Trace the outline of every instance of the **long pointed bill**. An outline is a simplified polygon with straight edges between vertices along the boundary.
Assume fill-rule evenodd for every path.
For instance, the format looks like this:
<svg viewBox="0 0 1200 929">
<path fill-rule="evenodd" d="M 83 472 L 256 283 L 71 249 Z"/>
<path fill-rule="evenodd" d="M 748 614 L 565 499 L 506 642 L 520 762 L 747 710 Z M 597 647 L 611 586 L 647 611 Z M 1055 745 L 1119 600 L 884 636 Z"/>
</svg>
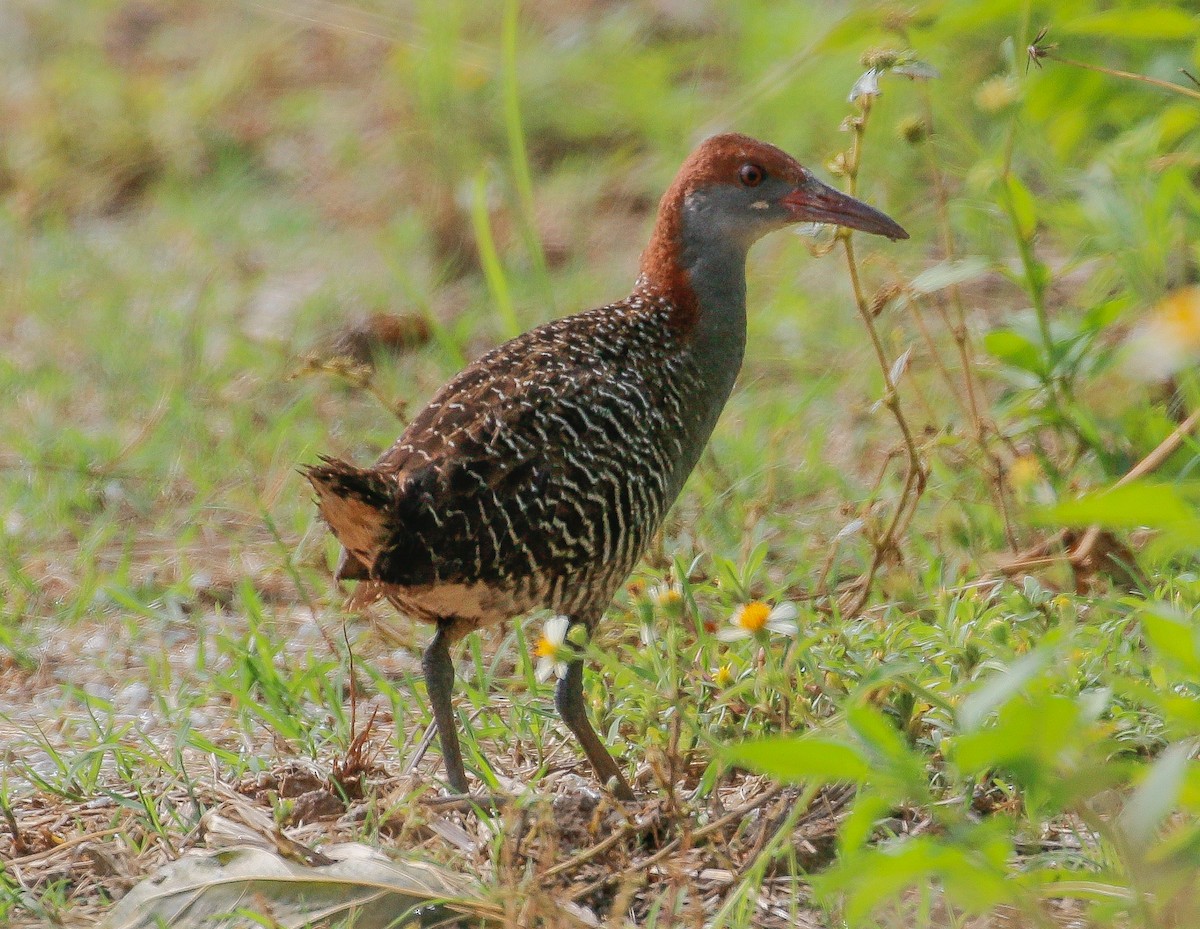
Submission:
<svg viewBox="0 0 1200 929">
<path fill-rule="evenodd" d="M 783 198 L 782 202 L 789 210 L 796 221 L 832 224 L 888 237 L 893 240 L 906 239 L 910 236 L 900 225 L 880 211 L 811 177 Z"/>
</svg>

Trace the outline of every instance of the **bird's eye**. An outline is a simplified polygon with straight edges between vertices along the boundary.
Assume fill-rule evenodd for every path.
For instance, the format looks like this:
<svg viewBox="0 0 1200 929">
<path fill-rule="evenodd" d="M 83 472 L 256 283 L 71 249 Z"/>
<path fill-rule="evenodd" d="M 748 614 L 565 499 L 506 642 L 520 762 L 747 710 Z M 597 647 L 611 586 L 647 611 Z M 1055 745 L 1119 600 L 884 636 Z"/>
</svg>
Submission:
<svg viewBox="0 0 1200 929">
<path fill-rule="evenodd" d="M 751 188 L 759 186 L 766 177 L 766 173 L 764 169 L 757 164 L 749 163 L 742 166 L 739 171 L 739 178 L 743 186 Z"/>
</svg>

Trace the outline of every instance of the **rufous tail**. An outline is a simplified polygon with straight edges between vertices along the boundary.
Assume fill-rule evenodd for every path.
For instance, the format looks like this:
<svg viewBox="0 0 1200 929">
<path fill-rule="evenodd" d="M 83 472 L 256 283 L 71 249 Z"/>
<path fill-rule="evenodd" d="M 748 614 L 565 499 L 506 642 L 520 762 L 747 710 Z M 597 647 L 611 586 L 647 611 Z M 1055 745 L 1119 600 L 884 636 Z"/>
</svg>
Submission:
<svg viewBox="0 0 1200 929">
<path fill-rule="evenodd" d="M 346 551 L 369 572 L 388 536 L 389 512 L 393 506 L 396 484 L 373 470 L 360 469 L 338 459 L 322 458 L 322 463 L 302 469 L 304 475 L 316 490 L 319 512 Z"/>
</svg>

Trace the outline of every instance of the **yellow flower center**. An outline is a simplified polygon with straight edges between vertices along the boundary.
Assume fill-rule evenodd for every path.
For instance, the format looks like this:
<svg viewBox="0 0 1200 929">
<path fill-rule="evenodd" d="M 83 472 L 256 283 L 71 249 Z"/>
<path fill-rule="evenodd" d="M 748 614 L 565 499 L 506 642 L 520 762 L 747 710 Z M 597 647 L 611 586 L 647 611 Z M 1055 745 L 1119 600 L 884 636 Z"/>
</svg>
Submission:
<svg viewBox="0 0 1200 929">
<path fill-rule="evenodd" d="M 719 667 L 715 673 L 714 681 L 718 687 L 726 687 L 733 681 L 733 673 L 730 665 L 726 664 Z"/>
<path fill-rule="evenodd" d="M 560 653 L 561 645 L 555 643 L 543 636 L 539 640 L 534 649 L 534 655 L 538 658 L 545 658 L 554 659 Z"/>
<path fill-rule="evenodd" d="M 1173 337 L 1186 348 L 1193 349 L 1200 344 L 1200 288 L 1188 287 L 1176 291 L 1166 297 L 1158 307 L 1158 313 Z"/>
<path fill-rule="evenodd" d="M 738 625 L 754 634 L 761 632 L 766 626 L 771 610 L 770 606 L 760 601 L 753 601 L 743 606 L 738 617 Z"/>
</svg>

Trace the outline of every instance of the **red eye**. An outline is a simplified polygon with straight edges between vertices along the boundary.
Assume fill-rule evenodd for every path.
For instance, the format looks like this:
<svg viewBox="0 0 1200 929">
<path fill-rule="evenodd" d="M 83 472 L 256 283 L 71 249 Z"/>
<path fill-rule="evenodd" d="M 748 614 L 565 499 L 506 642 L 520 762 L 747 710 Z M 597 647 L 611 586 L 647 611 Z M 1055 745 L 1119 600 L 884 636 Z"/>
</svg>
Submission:
<svg viewBox="0 0 1200 929">
<path fill-rule="evenodd" d="M 739 178 L 743 186 L 751 188 L 759 186 L 766 177 L 766 173 L 764 169 L 758 165 L 749 163 L 742 166 L 739 170 Z"/>
</svg>

